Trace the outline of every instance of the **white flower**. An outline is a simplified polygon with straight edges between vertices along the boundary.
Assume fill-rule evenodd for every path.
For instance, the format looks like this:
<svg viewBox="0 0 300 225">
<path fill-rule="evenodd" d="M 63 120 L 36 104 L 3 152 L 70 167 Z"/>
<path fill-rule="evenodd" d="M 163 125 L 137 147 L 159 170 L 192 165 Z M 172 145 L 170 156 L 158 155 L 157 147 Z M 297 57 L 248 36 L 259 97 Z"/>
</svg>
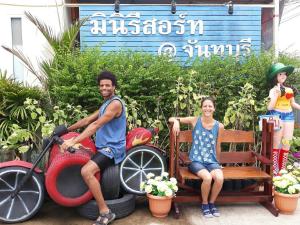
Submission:
<svg viewBox="0 0 300 225">
<path fill-rule="evenodd" d="M 165 192 L 168 188 L 168 186 L 164 183 L 160 182 L 162 183 L 158 183 L 157 188 L 159 192 Z"/>
<path fill-rule="evenodd" d="M 152 173 L 148 173 L 146 177 L 148 178 L 146 179 L 150 179 L 156 175 Z"/>
<path fill-rule="evenodd" d="M 281 181 L 280 180 L 277 186 L 280 188 L 284 188 L 288 187 L 289 183 L 288 181 L 284 180 Z"/>
<path fill-rule="evenodd" d="M 293 187 L 300 192 L 300 184 L 295 184 Z"/>
<path fill-rule="evenodd" d="M 171 176 L 170 181 L 171 183 L 176 185 L 177 183 L 177 182 L 176 178 L 172 177 Z"/>
<path fill-rule="evenodd" d="M 145 187 L 145 182 L 141 182 L 140 185 L 140 190 L 143 190 Z"/>
<path fill-rule="evenodd" d="M 156 181 L 161 181 L 162 179 L 162 177 L 160 176 L 158 176 L 156 177 L 155 178 Z"/>
<path fill-rule="evenodd" d="M 295 190 L 294 186 L 290 186 L 289 188 L 288 186 L 288 193 L 291 194 L 292 194 L 296 193 L 296 188 Z"/>
<path fill-rule="evenodd" d="M 152 185 L 154 186 L 158 186 L 158 184 L 162 181 L 159 181 L 153 180 Z"/>
<path fill-rule="evenodd" d="M 273 178 L 273 183 L 276 191 L 283 193 L 296 194 L 300 192 L 300 178 L 298 168 L 294 165 L 288 165 L 287 168 L 287 170 L 281 170 L 279 173 L 279 175 Z"/>
<path fill-rule="evenodd" d="M 285 174 L 281 177 L 283 177 L 283 179 L 285 179 L 293 184 L 297 184 L 299 182 L 297 180 L 292 174 L 288 173 L 289 174 Z"/>
<path fill-rule="evenodd" d="M 169 197 L 173 195 L 173 193 L 171 189 L 167 189 L 165 192 L 165 195 Z"/>
<path fill-rule="evenodd" d="M 148 185 L 153 185 L 155 181 L 154 179 L 149 179 L 147 182 Z"/>
<path fill-rule="evenodd" d="M 293 166 L 292 165 L 288 165 L 287 168 L 289 170 L 293 169 Z"/>
<path fill-rule="evenodd" d="M 145 190 L 145 192 L 149 194 L 150 193 L 152 192 L 152 186 L 150 185 L 146 185 Z"/>
<path fill-rule="evenodd" d="M 151 178 L 147 178 L 147 180 L 143 182 L 141 182 L 140 187 L 142 191 L 143 189 L 146 193 L 154 195 L 165 196 L 173 196 L 176 191 L 178 191 L 177 182 L 177 180 L 173 177 L 169 179 L 168 178 L 169 174 L 166 172 L 162 173 L 162 176 L 152 176 L 152 174 L 146 176 Z"/>
<path fill-rule="evenodd" d="M 273 176 L 273 181 L 278 181 L 282 180 L 282 177 L 280 176 L 275 176 L 274 178 Z"/>
<path fill-rule="evenodd" d="M 161 176 L 164 177 L 168 177 L 169 175 L 169 173 L 167 172 L 163 172 Z"/>
<path fill-rule="evenodd" d="M 283 169 L 279 171 L 279 174 L 284 175 L 282 174 L 287 174 L 289 172 L 287 170 Z"/>
<path fill-rule="evenodd" d="M 177 185 L 173 185 L 172 188 L 173 191 L 176 192 L 178 191 L 178 189 Z"/>
</svg>

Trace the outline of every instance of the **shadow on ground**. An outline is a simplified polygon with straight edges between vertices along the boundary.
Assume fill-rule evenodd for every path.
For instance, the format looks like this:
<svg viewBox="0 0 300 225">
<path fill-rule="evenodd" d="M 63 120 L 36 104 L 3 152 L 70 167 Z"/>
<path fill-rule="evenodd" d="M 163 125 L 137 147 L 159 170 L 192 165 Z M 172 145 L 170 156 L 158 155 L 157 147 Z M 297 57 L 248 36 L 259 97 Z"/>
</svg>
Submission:
<svg viewBox="0 0 300 225">
<path fill-rule="evenodd" d="M 221 213 L 221 217 L 208 219 L 202 217 L 198 204 L 182 204 L 180 205 L 182 213 L 180 219 L 174 219 L 172 211 L 167 218 L 159 219 L 152 217 L 148 209 L 147 200 L 143 197 L 138 197 L 136 203 L 136 211 L 127 217 L 114 221 L 111 225 L 262 225 L 293 225 L 300 224 L 300 206 L 298 205 L 296 212 L 292 215 L 279 215 L 279 217 L 275 217 L 263 207 L 257 204 L 239 204 L 221 205 L 219 208 Z M 93 221 L 80 217 L 74 208 L 67 208 L 60 206 L 49 200 L 44 203 L 42 209 L 30 220 L 19 224 L 22 225 L 39 225 L 43 224 L 48 225 L 91 225 Z"/>
</svg>

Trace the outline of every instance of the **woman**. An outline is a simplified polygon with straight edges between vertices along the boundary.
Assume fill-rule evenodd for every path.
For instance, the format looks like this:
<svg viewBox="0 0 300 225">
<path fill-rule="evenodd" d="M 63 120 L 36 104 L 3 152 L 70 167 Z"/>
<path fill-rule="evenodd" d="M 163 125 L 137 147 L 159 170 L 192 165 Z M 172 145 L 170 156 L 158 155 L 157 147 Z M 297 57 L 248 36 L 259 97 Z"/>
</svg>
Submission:
<svg viewBox="0 0 300 225">
<path fill-rule="evenodd" d="M 288 87 L 285 83 L 289 74 L 290 74 L 294 71 L 294 67 L 290 66 L 286 66 L 281 63 L 277 63 L 272 65 L 270 69 L 267 77 L 272 87 L 269 93 L 270 100 L 268 104 L 268 115 L 278 115 L 280 119 L 280 129 L 274 132 L 272 157 L 273 159 L 273 174 L 277 175 L 280 170 L 285 168 L 288 159 L 288 155 L 290 147 L 289 143 L 293 136 L 294 126 L 294 115 L 292 109 L 293 108 L 300 110 L 300 105 L 295 102 L 294 95 L 295 94 L 292 88 Z"/>
<path fill-rule="evenodd" d="M 201 100 L 202 117 L 171 117 L 168 122 L 173 122 L 173 131 L 175 135 L 178 135 L 180 128 L 180 123 L 192 125 L 193 129 L 192 136 L 193 134 L 193 140 L 192 147 L 189 154 L 189 157 L 192 162 L 189 166 L 190 171 L 202 179 L 201 192 L 202 200 L 202 204 L 201 208 L 204 216 L 207 217 L 220 216 L 220 214 L 214 203 L 223 185 L 223 173 L 221 167 L 216 158 L 216 147 L 217 137 L 220 129 L 224 129 L 224 125 L 214 119 L 213 114 L 215 111 L 215 105 L 214 100 L 210 97 L 206 97 Z M 213 186 L 211 186 L 212 180 L 214 180 Z M 209 194 L 210 195 L 209 202 L 208 199 Z"/>
</svg>

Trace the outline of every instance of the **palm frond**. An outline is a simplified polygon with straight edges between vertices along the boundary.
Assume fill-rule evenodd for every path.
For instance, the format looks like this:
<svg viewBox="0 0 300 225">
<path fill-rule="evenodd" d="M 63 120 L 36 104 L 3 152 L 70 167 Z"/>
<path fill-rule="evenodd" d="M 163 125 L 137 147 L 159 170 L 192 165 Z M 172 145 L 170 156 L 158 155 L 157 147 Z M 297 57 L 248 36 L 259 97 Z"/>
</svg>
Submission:
<svg viewBox="0 0 300 225">
<path fill-rule="evenodd" d="M 80 30 L 80 29 L 89 18 L 90 17 L 86 17 L 82 19 L 78 21 L 77 21 L 73 24 L 65 31 L 63 33 L 61 37 L 60 44 L 65 46 L 69 49 L 72 49 L 74 46 L 76 39 L 77 36 Z"/>
<path fill-rule="evenodd" d="M 40 21 L 37 17 L 33 16 L 30 12 L 27 11 L 26 10 L 25 15 L 29 21 L 31 21 L 39 30 L 47 40 L 50 45 L 53 49 L 55 52 L 58 48 L 60 43 L 58 35 L 56 35 L 52 28 L 44 23 L 45 22 Z"/>
<path fill-rule="evenodd" d="M 44 60 L 42 61 L 41 61 L 37 64 L 39 64 L 39 67 L 43 74 L 49 78 L 48 75 L 50 74 L 52 66 L 52 60 Z"/>
<path fill-rule="evenodd" d="M 39 73 L 33 65 L 30 59 L 26 56 L 25 55 L 21 49 L 15 48 L 11 48 L 2 45 L 3 48 L 17 57 L 22 61 L 27 69 L 33 74 L 34 74 L 41 83 L 42 84 L 44 84 L 45 77 L 44 75 Z"/>
<path fill-rule="evenodd" d="M 7 73 L 7 70 L 2 71 L 0 68 L 0 79 L 9 79 L 9 77 Z"/>
</svg>

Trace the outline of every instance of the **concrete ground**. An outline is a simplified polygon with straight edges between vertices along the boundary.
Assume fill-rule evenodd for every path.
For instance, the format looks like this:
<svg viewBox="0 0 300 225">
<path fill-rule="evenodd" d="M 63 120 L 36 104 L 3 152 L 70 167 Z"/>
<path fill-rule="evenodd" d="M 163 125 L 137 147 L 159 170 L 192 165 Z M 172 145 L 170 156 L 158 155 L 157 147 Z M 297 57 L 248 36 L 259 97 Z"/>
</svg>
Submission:
<svg viewBox="0 0 300 225">
<path fill-rule="evenodd" d="M 134 213 L 125 218 L 116 220 L 110 224 L 115 225 L 190 225 L 268 225 L 293 225 L 300 224 L 300 202 L 296 211 L 293 215 L 283 215 L 281 214 L 277 217 L 275 217 L 259 204 L 240 204 L 220 205 L 219 208 L 222 216 L 218 218 L 211 218 L 207 219 L 202 216 L 199 209 L 199 205 L 195 204 L 181 204 L 182 216 L 178 220 L 173 218 L 173 213 L 171 212 L 167 218 L 159 219 L 152 217 L 148 209 L 147 201 L 143 198 L 140 197 L 137 201 L 136 209 Z M 41 210 L 31 220 L 21 223 L 23 225 L 38 225 L 42 224 L 49 225 L 91 225 L 92 221 L 81 217 L 76 213 L 75 209 L 62 207 L 50 201 L 46 201 Z"/>
</svg>

